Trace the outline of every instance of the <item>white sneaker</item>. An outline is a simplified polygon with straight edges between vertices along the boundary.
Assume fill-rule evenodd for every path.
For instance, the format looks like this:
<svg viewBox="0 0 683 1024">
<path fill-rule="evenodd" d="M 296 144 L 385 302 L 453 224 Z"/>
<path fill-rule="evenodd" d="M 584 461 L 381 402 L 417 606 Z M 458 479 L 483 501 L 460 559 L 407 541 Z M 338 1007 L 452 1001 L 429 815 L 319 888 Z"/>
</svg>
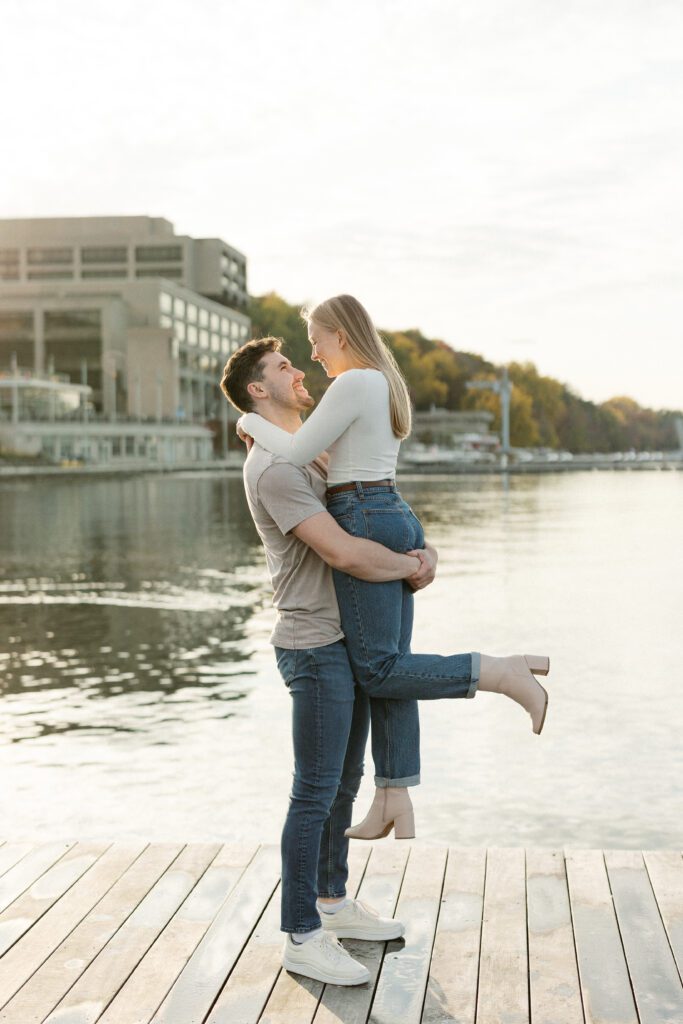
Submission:
<svg viewBox="0 0 683 1024">
<path fill-rule="evenodd" d="M 360 985 L 370 980 L 370 972 L 353 958 L 337 941 L 334 934 L 325 931 L 322 935 L 299 944 L 293 943 L 290 934 L 286 936 L 283 954 L 283 966 L 288 970 L 324 983 L 345 986 Z"/>
<path fill-rule="evenodd" d="M 326 932 L 331 932 L 339 938 L 343 938 L 386 941 L 403 937 L 405 929 L 402 923 L 393 919 L 382 918 L 374 909 L 360 901 L 349 898 L 345 907 L 333 914 L 320 912 L 323 927 Z"/>
</svg>

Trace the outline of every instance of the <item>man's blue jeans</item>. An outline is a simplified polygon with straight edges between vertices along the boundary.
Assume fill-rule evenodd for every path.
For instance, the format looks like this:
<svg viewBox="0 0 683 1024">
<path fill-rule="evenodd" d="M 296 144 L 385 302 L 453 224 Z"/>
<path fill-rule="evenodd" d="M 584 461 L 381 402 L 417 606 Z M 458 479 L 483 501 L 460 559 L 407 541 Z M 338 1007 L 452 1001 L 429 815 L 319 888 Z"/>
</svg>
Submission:
<svg viewBox="0 0 683 1024">
<path fill-rule="evenodd" d="M 348 874 L 348 840 L 343 833 L 351 824 L 352 806 L 360 785 L 369 725 L 369 700 L 355 684 L 345 644 L 338 641 L 327 646 L 301 650 L 275 649 L 278 667 L 293 699 L 293 720 L 294 775 L 289 807 L 281 842 L 282 864 L 281 925 L 282 931 L 303 933 L 320 927 L 321 921 L 316 906 L 317 897 L 343 897 Z"/>
<path fill-rule="evenodd" d="M 450 655 L 413 654 L 410 649 L 413 621 L 413 593 L 405 582 L 370 583 L 334 570 L 334 579 L 342 626 L 355 679 L 371 698 L 372 726 L 372 749 L 378 786 L 412 785 L 419 780 L 419 723 L 416 699 L 474 698 L 479 677 L 479 653 Z M 396 489 L 357 483 L 355 489 L 327 496 L 327 510 L 344 530 L 353 536 L 373 540 L 397 552 L 403 552 L 424 547 L 424 534 L 421 524 Z"/>
</svg>

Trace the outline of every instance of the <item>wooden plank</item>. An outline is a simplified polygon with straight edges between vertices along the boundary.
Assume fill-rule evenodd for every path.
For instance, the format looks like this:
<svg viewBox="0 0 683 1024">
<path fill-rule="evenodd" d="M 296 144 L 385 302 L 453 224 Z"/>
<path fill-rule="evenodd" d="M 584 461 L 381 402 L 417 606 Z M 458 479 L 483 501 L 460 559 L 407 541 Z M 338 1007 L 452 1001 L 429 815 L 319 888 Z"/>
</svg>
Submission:
<svg viewBox="0 0 683 1024">
<path fill-rule="evenodd" d="M 32 927 L 35 923 L 97 860 L 108 848 L 111 844 L 106 842 L 81 843 L 77 844 L 22 895 L 0 914 L 0 956 L 6 952 L 16 941 Z"/>
<path fill-rule="evenodd" d="M 54 951 L 17 994 L 0 1013 L 1 1024 L 24 1024 L 35 1019 L 42 1022 L 83 973 L 183 848 L 178 844 L 155 844 L 149 846 L 71 933 Z M 22 944 L 18 943 L 14 948 L 20 950 Z"/>
<path fill-rule="evenodd" d="M 638 1024 L 638 1020 L 602 852 L 598 850 L 565 850 L 565 858 L 584 1013 L 586 1024 Z"/>
<path fill-rule="evenodd" d="M 75 841 L 68 841 L 43 844 L 31 851 L 0 878 L 0 912 L 2 912 L 41 876 L 50 867 L 61 858 L 75 845 Z"/>
<path fill-rule="evenodd" d="M 17 841 L 13 842 L 5 842 L 0 849 L 0 876 L 4 875 L 6 871 L 10 869 L 32 850 L 34 849 L 37 844 L 32 842 L 24 841 Z"/>
<path fill-rule="evenodd" d="M 528 936 L 531 1018 L 535 1024 L 580 1024 L 584 1022 L 563 852 L 557 850 L 531 849 L 526 853 Z"/>
<path fill-rule="evenodd" d="M 280 885 L 278 884 L 239 959 L 219 995 L 207 1019 L 205 1024 L 256 1024 L 281 970 L 283 934 L 280 930 Z"/>
<path fill-rule="evenodd" d="M 197 844 L 186 846 L 99 954 L 46 1019 L 45 1024 L 95 1024 L 107 1006 L 192 890 L 220 848 L 218 844 Z"/>
<path fill-rule="evenodd" d="M 299 1024 L 311 1021 L 316 1011 L 324 986 L 312 979 L 284 971 L 280 971 L 259 1021 L 263 1024 Z M 356 896 L 370 851 L 369 843 L 349 843 L 349 876 L 347 884 L 347 893 Z M 279 953 L 281 957 L 283 936 L 280 932 L 279 943 Z"/>
<path fill-rule="evenodd" d="M 678 851 L 645 851 L 644 858 L 659 909 L 668 937 L 671 948 L 678 967 L 679 974 L 683 979 L 683 859 Z"/>
<path fill-rule="evenodd" d="M 261 847 L 226 900 L 189 960 L 184 970 L 153 1017 L 154 1024 L 201 1024 L 204 1020 L 233 967 L 277 884 L 280 865 L 279 850 L 273 846 Z"/>
<path fill-rule="evenodd" d="M 222 845 L 217 855 L 181 907 L 98 1020 L 98 1024 L 148 1024 L 191 956 L 227 897 L 236 884 L 256 852 L 256 845 Z"/>
<path fill-rule="evenodd" d="M 680 979 L 641 853 L 636 851 L 605 850 L 605 861 L 639 1017 L 641 1024 L 680 1024 L 683 1020 L 683 990 Z"/>
<path fill-rule="evenodd" d="M 369 1019 L 370 1024 L 419 1024 L 424 1000 L 446 866 L 446 849 L 413 844 L 404 877 L 395 916 L 406 925 L 405 939 L 388 943 Z"/>
<path fill-rule="evenodd" d="M 383 942 L 345 939 L 341 942 L 354 958 L 365 966 L 370 972 L 370 982 L 366 985 L 347 987 L 325 985 L 314 1019 L 315 1024 L 365 1024 L 368 1016 L 387 944 Z M 358 894 L 359 899 L 373 907 L 384 917 L 393 917 L 395 912 L 404 877 L 410 850 L 405 842 L 377 843 L 372 851 Z"/>
<path fill-rule="evenodd" d="M 479 986 L 477 1005 L 477 1024 L 528 1024 L 529 1018 L 526 907 L 525 850 L 520 848 L 492 848 L 488 851 L 487 860 L 481 946 Z"/>
<path fill-rule="evenodd" d="M 146 843 L 115 843 L 97 862 L 14 946 L 0 960 L 0 1009 L 9 1001 L 48 958 L 56 947 L 63 941 L 143 851 Z"/>
<path fill-rule="evenodd" d="M 432 957 L 426 998 L 422 1018 L 423 1024 L 444 1024 L 451 1021 L 460 1024 L 474 1024 L 475 1020 L 484 893 L 486 850 L 450 848 Z"/>
</svg>

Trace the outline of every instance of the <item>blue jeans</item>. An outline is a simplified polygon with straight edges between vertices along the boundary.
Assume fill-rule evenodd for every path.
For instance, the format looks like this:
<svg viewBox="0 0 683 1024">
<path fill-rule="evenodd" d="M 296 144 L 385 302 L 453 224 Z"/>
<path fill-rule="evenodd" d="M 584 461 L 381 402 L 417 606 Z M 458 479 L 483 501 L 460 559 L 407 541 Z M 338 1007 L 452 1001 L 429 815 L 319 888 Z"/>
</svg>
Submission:
<svg viewBox="0 0 683 1024">
<path fill-rule="evenodd" d="M 278 667 L 293 699 L 294 775 L 289 807 L 281 839 L 282 869 L 281 906 L 281 930 L 288 932 L 305 932 L 317 929 L 321 923 L 316 906 L 317 897 L 343 897 L 348 874 L 348 840 L 343 833 L 351 824 L 352 806 L 360 785 L 369 726 L 369 702 L 367 696 L 356 686 L 344 642 L 338 641 L 327 646 L 300 650 L 275 649 Z"/>
<path fill-rule="evenodd" d="M 373 759 L 375 763 L 377 785 L 409 785 L 419 780 L 419 723 L 416 699 L 474 698 L 479 677 L 479 653 L 469 653 L 446 656 L 412 653 L 410 648 L 413 620 L 413 593 L 404 581 L 370 583 L 334 570 L 334 581 L 350 662 L 357 682 L 371 698 Z M 327 510 L 344 530 L 353 536 L 373 540 L 397 552 L 403 552 L 424 547 L 424 532 L 419 521 L 394 487 L 389 488 L 357 483 L 355 489 L 327 496 Z"/>
</svg>

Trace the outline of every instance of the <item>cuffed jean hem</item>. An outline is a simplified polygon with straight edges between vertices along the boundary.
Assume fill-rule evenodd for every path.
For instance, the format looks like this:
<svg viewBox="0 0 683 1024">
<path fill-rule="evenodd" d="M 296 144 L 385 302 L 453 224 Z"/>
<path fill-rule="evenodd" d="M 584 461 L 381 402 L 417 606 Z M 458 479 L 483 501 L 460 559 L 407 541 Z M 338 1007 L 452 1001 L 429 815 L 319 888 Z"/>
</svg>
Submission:
<svg viewBox="0 0 683 1024">
<path fill-rule="evenodd" d="M 377 788 L 384 788 L 393 787 L 398 788 L 414 786 L 420 784 L 421 778 L 419 774 L 402 778 L 392 779 L 375 776 L 374 781 Z"/>
<path fill-rule="evenodd" d="M 472 664 L 471 671 L 471 682 L 465 698 L 470 699 L 474 697 L 476 693 L 480 676 L 481 657 L 479 652 L 473 652 L 471 655 Z"/>
<path fill-rule="evenodd" d="M 318 893 L 318 899 L 340 899 L 346 897 L 346 891 L 344 890 L 340 892 L 330 892 L 330 891 Z"/>
<path fill-rule="evenodd" d="M 279 930 L 285 934 L 296 934 L 305 935 L 311 932 L 316 932 L 322 928 L 322 919 L 317 926 L 296 928 L 290 928 L 282 926 Z"/>
</svg>

